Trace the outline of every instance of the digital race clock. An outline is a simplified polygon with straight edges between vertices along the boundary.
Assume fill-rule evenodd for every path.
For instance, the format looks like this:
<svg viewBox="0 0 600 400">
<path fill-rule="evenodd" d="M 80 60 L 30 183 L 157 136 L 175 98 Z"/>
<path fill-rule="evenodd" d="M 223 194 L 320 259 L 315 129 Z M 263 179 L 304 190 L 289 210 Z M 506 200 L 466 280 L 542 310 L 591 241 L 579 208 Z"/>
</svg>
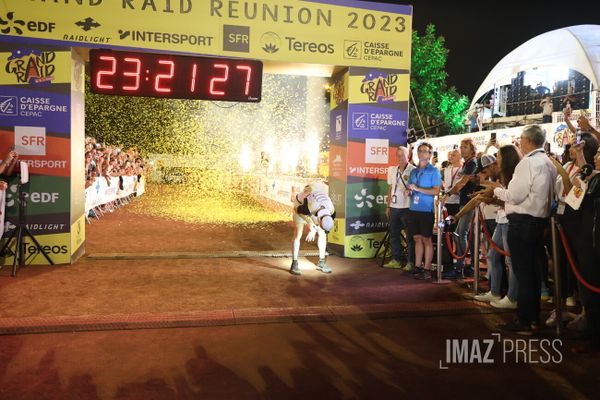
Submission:
<svg viewBox="0 0 600 400">
<path fill-rule="evenodd" d="M 166 98 L 211 100 L 245 102 L 260 102 L 262 85 L 262 62 L 254 60 L 196 57 L 106 50 L 91 50 L 90 55 L 91 83 L 91 92 L 99 94 Z"/>
</svg>

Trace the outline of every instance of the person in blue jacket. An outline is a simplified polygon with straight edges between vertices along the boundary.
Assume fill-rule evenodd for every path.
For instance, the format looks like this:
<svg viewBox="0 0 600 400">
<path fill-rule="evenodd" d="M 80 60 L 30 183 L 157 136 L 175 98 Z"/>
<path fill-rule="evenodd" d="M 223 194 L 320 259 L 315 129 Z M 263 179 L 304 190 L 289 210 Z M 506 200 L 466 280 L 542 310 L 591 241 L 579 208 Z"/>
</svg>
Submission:
<svg viewBox="0 0 600 400">
<path fill-rule="evenodd" d="M 421 142 L 417 148 L 418 162 L 417 168 L 413 169 L 408 180 L 408 187 L 411 191 L 408 221 L 408 233 L 413 237 L 415 244 L 415 266 L 420 268 L 422 263 L 425 274 L 431 273 L 431 265 L 433 257 L 433 251 L 432 236 L 434 224 L 434 204 L 435 196 L 439 194 L 442 183 L 440 171 L 430 163 L 433 152 L 432 145 L 426 142 Z"/>
</svg>

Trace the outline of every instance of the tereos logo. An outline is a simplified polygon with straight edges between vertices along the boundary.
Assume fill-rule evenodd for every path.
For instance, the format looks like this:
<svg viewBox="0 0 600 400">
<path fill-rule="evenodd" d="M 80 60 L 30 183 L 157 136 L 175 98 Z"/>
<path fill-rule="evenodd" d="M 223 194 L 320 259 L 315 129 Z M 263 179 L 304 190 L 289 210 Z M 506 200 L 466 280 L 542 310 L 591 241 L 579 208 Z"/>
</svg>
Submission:
<svg viewBox="0 0 600 400">
<path fill-rule="evenodd" d="M 350 239 L 349 243 L 350 249 L 355 252 L 361 252 L 362 250 L 366 248 L 367 244 L 365 240 L 360 236 L 354 236 Z"/>
<path fill-rule="evenodd" d="M 281 46 L 281 39 L 276 33 L 272 32 L 266 32 L 261 36 L 260 41 L 262 50 L 268 53 L 274 53 L 278 52 Z"/>
</svg>

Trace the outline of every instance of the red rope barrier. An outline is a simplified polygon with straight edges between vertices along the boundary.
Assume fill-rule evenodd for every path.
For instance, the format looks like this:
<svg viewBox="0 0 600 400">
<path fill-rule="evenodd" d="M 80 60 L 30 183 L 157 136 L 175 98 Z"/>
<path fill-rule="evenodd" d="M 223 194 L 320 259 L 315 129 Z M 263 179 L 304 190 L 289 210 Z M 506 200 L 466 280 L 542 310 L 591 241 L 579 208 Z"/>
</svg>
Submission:
<svg viewBox="0 0 600 400">
<path fill-rule="evenodd" d="M 452 257 L 457 260 L 461 260 L 465 258 L 469 252 L 471 244 L 471 241 L 473 237 L 473 229 L 475 217 L 475 213 L 474 212 L 471 222 L 467 244 L 465 251 L 465 253 L 461 256 L 456 255 L 454 247 L 451 242 L 450 239 L 450 233 L 446 232 L 445 236 L 448 249 L 449 252 Z"/>
<path fill-rule="evenodd" d="M 557 224 L 557 227 L 569 262 L 570 266 L 579 282 L 588 289 L 596 293 L 600 293 L 600 288 L 594 286 L 589 283 L 583 279 L 578 270 L 573 259 L 572 253 L 568 241 L 560 224 Z"/>
<path fill-rule="evenodd" d="M 483 231 L 485 236 L 488 241 L 488 242 L 494 249 L 496 251 L 500 254 L 507 257 L 510 257 L 511 255 L 503 249 L 498 246 L 493 240 L 489 232 L 485 223 L 485 219 L 482 217 L 484 216 L 480 214 L 480 221 L 483 228 Z"/>
</svg>

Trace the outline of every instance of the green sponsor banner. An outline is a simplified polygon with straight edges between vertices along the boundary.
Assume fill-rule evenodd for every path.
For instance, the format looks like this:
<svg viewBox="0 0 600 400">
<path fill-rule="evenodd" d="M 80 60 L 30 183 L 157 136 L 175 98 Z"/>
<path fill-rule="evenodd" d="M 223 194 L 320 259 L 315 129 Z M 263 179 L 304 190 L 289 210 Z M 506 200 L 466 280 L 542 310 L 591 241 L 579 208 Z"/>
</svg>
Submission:
<svg viewBox="0 0 600 400">
<path fill-rule="evenodd" d="M 345 194 L 346 188 L 346 183 L 337 179 L 330 177 L 329 184 L 329 196 L 331 199 L 336 211 L 336 218 L 344 218 L 345 214 L 346 202 Z"/>
<path fill-rule="evenodd" d="M 55 213 L 69 213 L 70 209 L 70 179 L 67 177 L 57 177 L 49 176 L 35 175 L 30 177 L 30 182 L 22 186 L 26 203 L 26 216 Z M 18 214 L 18 185 L 16 179 L 12 179 L 6 193 L 6 212 L 8 216 L 14 216 Z"/>
<path fill-rule="evenodd" d="M 347 184 L 346 218 L 356 217 L 371 216 L 379 214 L 385 214 L 387 203 L 387 194 L 388 186 L 386 181 L 379 181 L 367 180 L 357 183 Z"/>
<path fill-rule="evenodd" d="M 349 235 L 345 237 L 345 243 L 344 256 L 351 258 L 372 258 L 375 254 L 382 243 L 385 233 L 386 232 L 378 232 L 376 233 L 372 233 L 357 235 Z"/>
</svg>

